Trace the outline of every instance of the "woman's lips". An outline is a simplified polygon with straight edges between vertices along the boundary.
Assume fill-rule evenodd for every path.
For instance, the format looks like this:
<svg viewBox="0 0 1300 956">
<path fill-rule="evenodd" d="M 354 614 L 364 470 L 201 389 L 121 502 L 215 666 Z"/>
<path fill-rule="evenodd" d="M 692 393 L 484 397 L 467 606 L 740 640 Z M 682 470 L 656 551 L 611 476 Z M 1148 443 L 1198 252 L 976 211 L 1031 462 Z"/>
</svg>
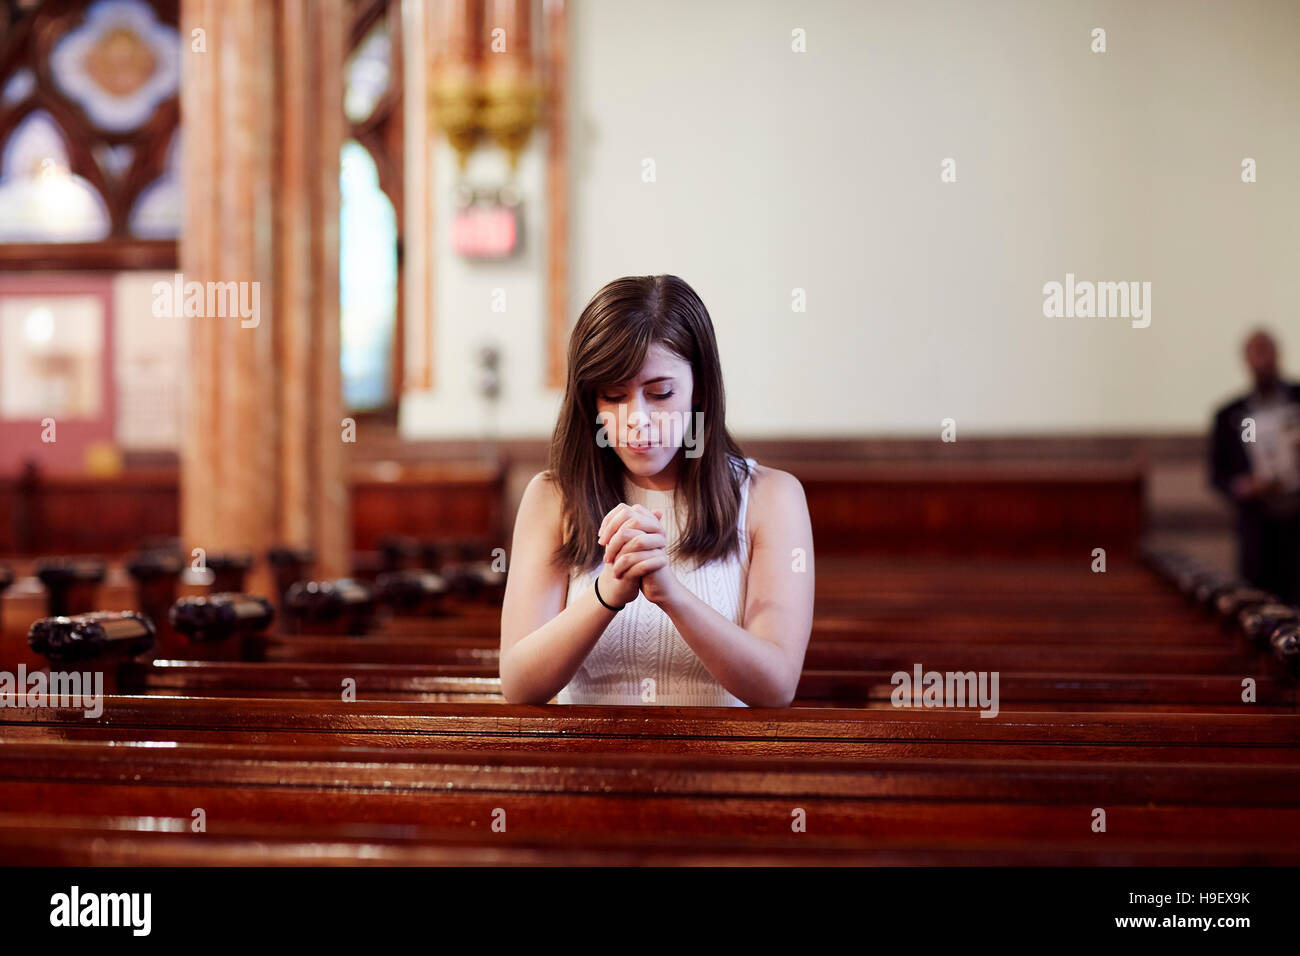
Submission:
<svg viewBox="0 0 1300 956">
<path fill-rule="evenodd" d="M 629 451 L 635 454 L 646 454 L 650 452 L 654 446 L 648 443 L 636 444 L 630 442 L 625 445 Z"/>
</svg>

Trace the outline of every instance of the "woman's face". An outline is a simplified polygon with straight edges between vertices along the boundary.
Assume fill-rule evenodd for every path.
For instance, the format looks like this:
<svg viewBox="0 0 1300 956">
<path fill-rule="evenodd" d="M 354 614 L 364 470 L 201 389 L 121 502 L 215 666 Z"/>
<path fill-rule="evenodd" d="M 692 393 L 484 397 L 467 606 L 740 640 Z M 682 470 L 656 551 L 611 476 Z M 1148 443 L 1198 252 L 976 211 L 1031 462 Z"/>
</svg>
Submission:
<svg viewBox="0 0 1300 956">
<path fill-rule="evenodd" d="M 675 476 L 677 460 L 685 431 L 690 425 L 693 395 L 693 377 L 690 363 L 656 342 L 647 351 L 646 359 L 638 373 L 631 381 L 596 388 L 598 440 L 612 447 L 634 479 L 659 477 L 670 484 Z"/>
</svg>

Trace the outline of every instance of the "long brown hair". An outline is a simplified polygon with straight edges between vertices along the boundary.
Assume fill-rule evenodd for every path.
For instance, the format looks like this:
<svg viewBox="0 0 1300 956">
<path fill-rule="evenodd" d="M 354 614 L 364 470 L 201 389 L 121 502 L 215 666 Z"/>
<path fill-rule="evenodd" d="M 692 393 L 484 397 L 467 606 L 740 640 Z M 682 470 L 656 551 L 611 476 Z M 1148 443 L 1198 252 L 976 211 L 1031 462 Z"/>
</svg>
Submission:
<svg viewBox="0 0 1300 956">
<path fill-rule="evenodd" d="M 670 558 L 703 563 L 730 555 L 739 548 L 737 529 L 742 482 L 750 472 L 742 450 L 725 428 L 725 393 L 713 325 L 702 300 L 686 282 L 674 275 L 624 277 L 608 283 L 593 296 L 581 314 L 569 339 L 565 393 L 550 448 L 549 475 L 562 492 L 563 538 L 552 560 L 561 567 L 590 568 L 604 552 L 596 539 L 603 517 L 625 497 L 625 467 L 614 449 L 597 444 L 596 389 L 621 384 L 639 373 L 651 344 L 660 344 L 690 364 L 694 380 L 690 427 L 699 418 L 703 433 L 689 433 L 700 455 L 688 458 L 680 447 L 674 504 L 687 507 L 684 529 L 670 551 Z"/>
</svg>

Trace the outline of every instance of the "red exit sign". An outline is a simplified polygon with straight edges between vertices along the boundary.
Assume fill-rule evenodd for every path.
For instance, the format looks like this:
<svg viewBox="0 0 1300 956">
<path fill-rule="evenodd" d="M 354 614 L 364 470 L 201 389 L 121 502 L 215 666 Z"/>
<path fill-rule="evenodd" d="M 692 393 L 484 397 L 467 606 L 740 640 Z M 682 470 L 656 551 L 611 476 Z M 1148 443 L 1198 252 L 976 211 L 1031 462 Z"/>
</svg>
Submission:
<svg viewBox="0 0 1300 956">
<path fill-rule="evenodd" d="M 509 206 L 494 201 L 490 202 L 478 202 L 458 208 L 452 221 L 452 244 L 455 252 L 465 258 L 484 259 L 499 259 L 511 256 L 517 250 L 519 234 L 519 206 Z"/>
</svg>

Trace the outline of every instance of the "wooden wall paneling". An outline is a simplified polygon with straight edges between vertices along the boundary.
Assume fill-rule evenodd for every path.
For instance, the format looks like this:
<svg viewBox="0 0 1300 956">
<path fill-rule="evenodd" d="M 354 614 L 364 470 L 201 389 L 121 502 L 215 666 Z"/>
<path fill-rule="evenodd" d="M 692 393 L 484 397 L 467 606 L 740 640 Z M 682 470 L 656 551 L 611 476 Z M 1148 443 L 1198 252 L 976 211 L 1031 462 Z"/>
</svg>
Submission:
<svg viewBox="0 0 1300 956">
<path fill-rule="evenodd" d="M 359 551 L 373 550 L 383 536 L 398 533 L 426 539 L 483 537 L 495 546 L 506 547 L 503 523 L 505 470 L 491 466 L 442 466 L 413 470 L 397 481 L 360 473 L 354 476 L 352 484 L 352 546 Z"/>
<path fill-rule="evenodd" d="M 1018 468 L 993 469 L 970 466 L 944 474 L 929 470 L 822 466 L 794 470 L 806 492 L 818 554 L 898 553 L 991 554 L 1057 554 L 1079 552 L 1082 560 L 1097 546 L 1122 556 L 1134 553 L 1143 529 L 1144 480 L 1140 472 L 1119 468 L 1070 469 Z"/>
<path fill-rule="evenodd" d="M 1108 554 L 1131 555 L 1144 528 L 1142 474 L 1122 468 L 1062 469 L 997 469 L 970 467 L 937 474 L 933 471 L 831 466 L 822 464 L 794 470 L 806 489 L 818 554 L 1076 554 L 1086 563 L 1093 547 L 1106 547 Z M 121 553 L 138 546 L 142 537 L 177 533 L 177 479 L 174 471 L 132 472 L 112 479 L 41 478 L 28 485 L 14 479 L 0 484 L 0 519 L 9 516 L 0 533 L 1 550 L 30 553 L 89 552 Z M 504 466 L 444 464 L 406 467 L 396 479 L 373 469 L 356 468 L 351 479 L 347 550 L 373 550 L 383 536 L 397 533 L 432 539 L 478 537 L 506 547 L 512 518 L 506 497 L 509 469 Z M 31 516 L 34 530 L 23 538 L 21 516 Z"/>
</svg>

